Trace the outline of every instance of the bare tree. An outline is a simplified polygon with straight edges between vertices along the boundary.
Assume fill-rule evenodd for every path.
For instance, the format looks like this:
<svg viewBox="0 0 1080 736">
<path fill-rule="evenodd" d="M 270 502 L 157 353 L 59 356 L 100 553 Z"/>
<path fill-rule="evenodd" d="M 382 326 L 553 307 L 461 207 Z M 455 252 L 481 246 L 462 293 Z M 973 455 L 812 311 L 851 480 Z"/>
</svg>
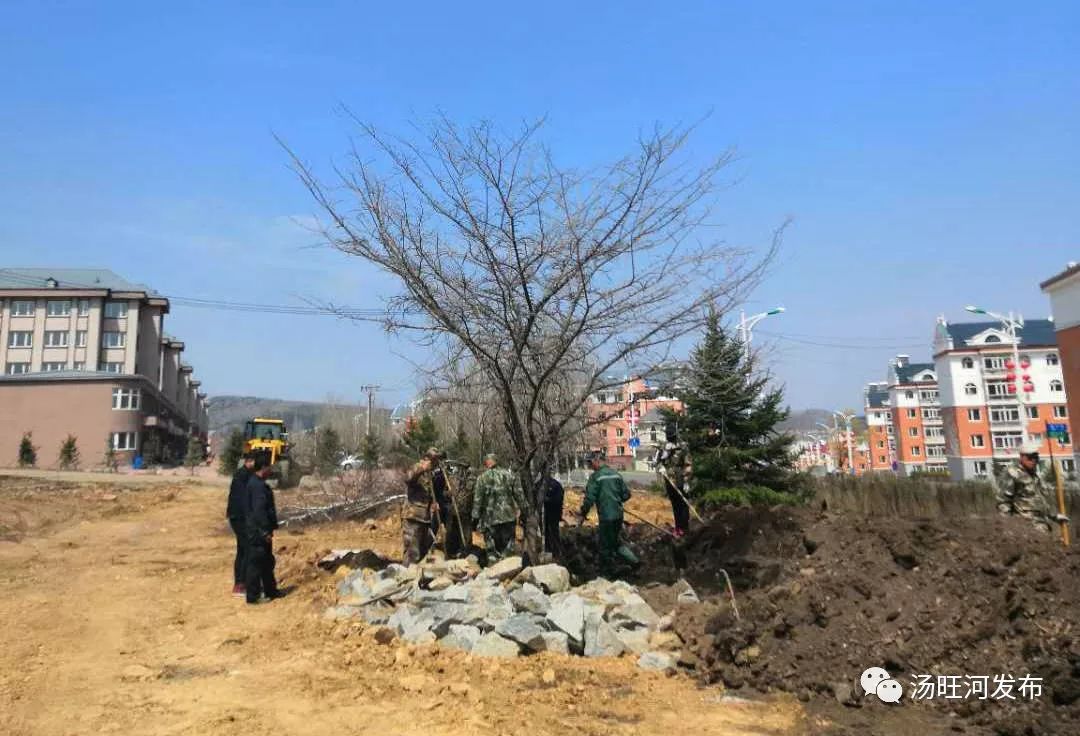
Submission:
<svg viewBox="0 0 1080 736">
<path fill-rule="evenodd" d="M 720 172 L 731 159 L 728 152 L 700 167 L 688 164 L 684 151 L 689 131 L 656 129 L 639 140 L 633 152 L 600 169 L 584 172 L 560 166 L 538 136 L 539 122 L 506 136 L 487 122 L 463 128 L 443 117 L 411 140 L 388 136 L 357 119 L 365 149 L 354 147 L 348 169 L 337 168 L 335 185 L 326 185 L 293 154 L 297 172 L 323 211 L 322 234 L 335 249 L 373 263 L 399 279 L 402 290 L 388 305 L 386 325 L 391 331 L 408 331 L 453 356 L 468 356 L 494 396 L 525 494 L 526 550 L 535 561 L 543 548 L 539 512 L 554 453 L 581 432 L 581 410 L 593 393 L 614 384 L 613 370 L 644 375 L 667 358 L 673 342 L 699 328 L 709 308 L 727 311 L 757 284 L 779 245 L 780 229 L 759 256 L 704 238 Z"/>
</svg>

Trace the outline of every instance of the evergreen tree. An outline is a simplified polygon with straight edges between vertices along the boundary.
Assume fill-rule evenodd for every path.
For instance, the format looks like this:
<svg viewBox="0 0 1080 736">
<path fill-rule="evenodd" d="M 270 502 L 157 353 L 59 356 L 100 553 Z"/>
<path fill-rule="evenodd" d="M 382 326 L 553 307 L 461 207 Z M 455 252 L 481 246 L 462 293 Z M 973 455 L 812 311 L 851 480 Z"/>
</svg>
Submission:
<svg viewBox="0 0 1080 736">
<path fill-rule="evenodd" d="M 342 443 L 337 431 L 330 426 L 317 428 L 316 447 L 316 472 L 320 475 L 331 475 L 337 471 L 342 451 Z"/>
<path fill-rule="evenodd" d="M 77 440 L 75 436 L 69 434 L 66 439 L 62 442 L 59 452 L 58 459 L 58 465 L 61 470 L 71 470 L 78 469 L 80 462 L 80 458 L 79 451 L 77 447 Z"/>
<path fill-rule="evenodd" d="M 688 444 L 693 464 L 692 494 L 698 496 L 721 489 L 763 487 L 778 491 L 791 491 L 793 475 L 791 449 L 794 437 L 777 431 L 777 425 L 788 417 L 788 411 L 783 405 L 783 389 L 771 385 L 770 376 L 755 371 L 753 358 L 747 356 L 743 343 L 725 330 L 718 315 L 714 313 L 708 319 L 702 341 L 694 351 L 681 393 L 686 409 L 685 415 L 667 417 L 678 424 L 680 439 Z"/>
<path fill-rule="evenodd" d="M 418 420 L 412 420 L 403 436 L 403 443 L 418 457 L 424 453 L 428 448 L 439 445 L 439 434 L 433 418 L 429 415 L 424 415 Z"/>
<path fill-rule="evenodd" d="M 118 460 L 116 451 L 113 445 L 112 437 L 107 435 L 105 449 L 103 457 L 103 465 L 108 472 L 117 472 L 118 466 Z"/>
<path fill-rule="evenodd" d="M 205 445 L 197 435 L 193 435 L 189 438 L 184 463 L 189 469 L 191 475 L 193 476 L 196 467 L 204 461 L 205 457 Z"/>
<path fill-rule="evenodd" d="M 32 443 L 32 432 L 25 432 L 21 439 L 18 452 L 18 467 L 22 468 L 31 467 L 35 467 L 37 462 L 37 449 Z"/>
<path fill-rule="evenodd" d="M 381 454 L 381 445 L 378 437 L 373 435 L 366 435 L 362 438 L 359 452 L 361 460 L 365 469 L 375 469 L 378 467 Z"/>
<path fill-rule="evenodd" d="M 242 430 L 236 429 L 229 434 L 221 453 L 218 469 L 219 474 L 226 476 L 232 476 L 238 469 L 244 450 L 245 438 Z"/>
</svg>

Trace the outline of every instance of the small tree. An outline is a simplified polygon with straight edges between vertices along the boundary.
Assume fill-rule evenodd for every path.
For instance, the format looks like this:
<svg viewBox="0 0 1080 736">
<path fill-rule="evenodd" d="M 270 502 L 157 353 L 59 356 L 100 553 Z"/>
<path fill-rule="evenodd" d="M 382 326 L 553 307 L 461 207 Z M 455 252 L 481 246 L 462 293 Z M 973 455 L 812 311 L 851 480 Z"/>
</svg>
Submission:
<svg viewBox="0 0 1080 736">
<path fill-rule="evenodd" d="M 327 426 L 317 429 L 316 448 L 316 470 L 319 475 L 329 475 L 334 473 L 337 469 L 342 449 L 342 443 L 339 435 L 333 427 Z"/>
<path fill-rule="evenodd" d="M 402 438 L 404 443 L 415 455 L 419 456 L 429 448 L 438 444 L 439 440 L 439 434 L 433 418 L 426 413 L 418 420 L 411 420 Z"/>
<path fill-rule="evenodd" d="M 115 473 L 118 469 L 118 461 L 117 454 L 112 441 L 112 435 L 106 437 L 105 449 L 103 457 L 103 465 L 108 472 Z"/>
<path fill-rule="evenodd" d="M 360 451 L 361 460 L 365 469 L 377 469 L 381 455 L 381 444 L 377 436 L 368 434 L 364 436 L 361 442 Z"/>
<path fill-rule="evenodd" d="M 230 433 L 222 450 L 219 462 L 218 472 L 222 475 L 231 476 L 237 471 L 241 458 L 243 454 L 245 441 L 243 432 L 238 429 Z"/>
<path fill-rule="evenodd" d="M 32 442 L 32 432 L 25 432 L 21 439 L 18 454 L 18 466 L 21 468 L 32 467 L 36 467 L 37 459 L 37 449 Z"/>
<path fill-rule="evenodd" d="M 190 474 L 193 476 L 195 472 L 195 468 L 203 462 L 205 458 L 205 446 L 201 439 L 196 435 L 192 435 L 188 441 L 187 450 L 184 463 L 189 469 Z"/>
<path fill-rule="evenodd" d="M 77 440 L 75 436 L 69 434 L 62 443 L 59 451 L 58 460 L 58 465 L 61 470 L 71 470 L 78 469 L 80 462 L 80 458 L 79 451 L 77 447 Z"/>
</svg>

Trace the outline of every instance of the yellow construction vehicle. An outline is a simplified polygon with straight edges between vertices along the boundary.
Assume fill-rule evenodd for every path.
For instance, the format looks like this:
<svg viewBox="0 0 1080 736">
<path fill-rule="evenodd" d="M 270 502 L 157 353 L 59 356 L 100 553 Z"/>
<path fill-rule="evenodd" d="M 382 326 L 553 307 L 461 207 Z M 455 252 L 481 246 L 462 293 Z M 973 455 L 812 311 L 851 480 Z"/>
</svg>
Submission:
<svg viewBox="0 0 1080 736">
<path fill-rule="evenodd" d="M 288 487 L 290 483 L 291 462 L 289 456 L 288 432 L 284 420 L 268 418 L 255 418 L 245 423 L 244 434 L 244 451 L 261 455 L 274 467 L 271 477 L 277 479 L 279 487 Z"/>
</svg>

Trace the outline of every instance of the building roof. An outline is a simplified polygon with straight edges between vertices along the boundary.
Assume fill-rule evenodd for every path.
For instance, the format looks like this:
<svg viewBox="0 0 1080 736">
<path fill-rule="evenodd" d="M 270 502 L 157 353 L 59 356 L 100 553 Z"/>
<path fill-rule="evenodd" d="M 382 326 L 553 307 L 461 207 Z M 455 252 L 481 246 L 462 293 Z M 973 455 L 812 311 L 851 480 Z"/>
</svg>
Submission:
<svg viewBox="0 0 1080 736">
<path fill-rule="evenodd" d="M 39 381 L 70 380 L 99 380 L 104 379 L 113 380 L 141 378 L 147 380 L 144 376 L 133 374 L 102 371 L 71 370 L 63 371 L 43 371 L 0 375 L 0 382 L 7 381 L 24 381 L 28 380 Z"/>
<path fill-rule="evenodd" d="M 51 268 L 4 268 L 0 270 L 0 290 L 19 290 L 52 288 L 67 289 L 100 289 L 125 292 L 144 292 L 148 294 L 156 294 L 146 285 L 130 282 L 108 269 Z M 49 278 L 58 282 L 58 287 L 50 287 L 48 283 Z"/>
<path fill-rule="evenodd" d="M 1057 340 L 1053 321 L 1046 319 L 1026 320 L 1019 334 L 1021 345 L 1057 345 Z M 950 323 L 946 327 L 947 335 L 952 340 L 954 349 L 960 349 L 966 346 L 968 341 L 988 330 L 1002 330 L 1002 324 L 997 321 L 987 321 L 985 322 Z"/>
<path fill-rule="evenodd" d="M 1080 263 L 1070 262 L 1066 270 L 1052 277 L 1040 285 L 1040 289 L 1045 291 L 1066 280 L 1080 273 Z"/>
<path fill-rule="evenodd" d="M 878 384 L 872 384 L 867 387 L 866 396 L 867 408 L 877 409 L 882 408 L 888 405 L 889 397 L 889 393 L 888 388 Z"/>
<path fill-rule="evenodd" d="M 909 363 L 909 364 L 894 367 L 898 384 L 906 384 L 917 383 L 915 377 L 928 370 L 936 373 L 934 363 Z"/>
</svg>

